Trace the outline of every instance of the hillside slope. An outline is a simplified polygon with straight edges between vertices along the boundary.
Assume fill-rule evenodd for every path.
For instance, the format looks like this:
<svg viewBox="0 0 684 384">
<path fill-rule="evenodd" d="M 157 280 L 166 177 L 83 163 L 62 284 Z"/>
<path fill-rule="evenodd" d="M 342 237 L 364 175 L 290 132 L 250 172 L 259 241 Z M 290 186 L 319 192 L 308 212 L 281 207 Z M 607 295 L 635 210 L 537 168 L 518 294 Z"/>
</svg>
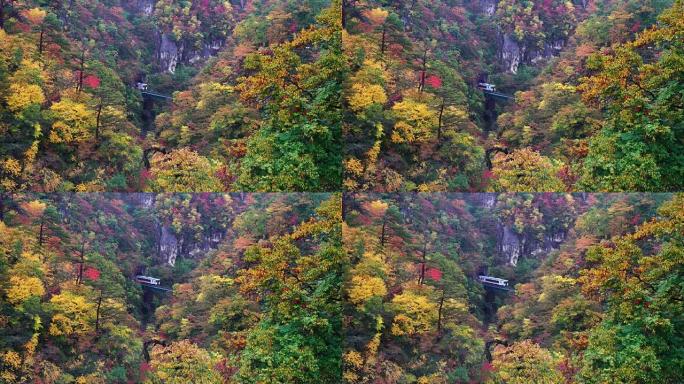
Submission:
<svg viewBox="0 0 684 384">
<path fill-rule="evenodd" d="M 339 7 L 329 1 L 225 1 L 213 0 L 173 1 L 138 0 L 71 2 L 28 1 L 0 2 L 0 183 L 5 191 L 141 191 L 336 190 L 341 178 L 341 145 L 339 129 L 339 85 L 342 76 Z"/>
<path fill-rule="evenodd" d="M 0 380 L 4 383 L 260 383 L 266 381 L 294 383 L 338 383 L 341 376 L 341 287 L 345 265 L 341 252 L 340 197 L 328 194 L 308 194 L 305 198 L 296 194 L 165 194 L 20 194 L 1 197 L 0 206 Z M 157 285 L 139 279 L 139 275 L 161 279 Z"/>
<path fill-rule="evenodd" d="M 684 244 L 681 231 L 684 196 L 661 194 L 369 194 L 345 198 L 344 249 L 352 265 L 345 286 L 345 329 L 344 376 L 347 383 L 553 383 L 662 382 L 673 383 L 681 381 L 684 344 L 682 294 Z M 483 282 L 479 276 L 487 276 L 498 284 Z"/>
<path fill-rule="evenodd" d="M 345 1 L 345 50 L 353 70 L 345 86 L 345 189 L 357 191 L 668 191 L 681 189 L 682 93 L 681 39 L 683 6 L 681 1 L 557 1 L 553 0 L 502 1 Z"/>
</svg>

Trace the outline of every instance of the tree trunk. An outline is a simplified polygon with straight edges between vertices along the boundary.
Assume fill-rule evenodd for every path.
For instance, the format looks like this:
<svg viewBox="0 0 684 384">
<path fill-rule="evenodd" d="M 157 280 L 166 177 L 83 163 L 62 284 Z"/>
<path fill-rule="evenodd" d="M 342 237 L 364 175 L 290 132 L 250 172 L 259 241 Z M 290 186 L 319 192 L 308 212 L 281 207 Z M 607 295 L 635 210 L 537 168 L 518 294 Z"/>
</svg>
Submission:
<svg viewBox="0 0 684 384">
<path fill-rule="evenodd" d="M 41 248 L 41 250 L 43 245 L 44 227 L 44 217 L 41 218 L 41 219 L 39 235 L 39 248 Z"/>
<path fill-rule="evenodd" d="M 95 330 L 96 336 L 99 332 L 100 310 L 101 309 L 102 297 L 102 290 L 100 290 L 100 295 L 98 299 L 96 313 L 96 323 Z"/>
<path fill-rule="evenodd" d="M 424 285 L 426 266 L 426 255 L 427 241 L 426 243 L 425 241 L 424 246 L 422 253 L 422 259 L 421 270 L 419 278 L 419 285 Z"/>
<path fill-rule="evenodd" d="M 423 55 L 422 60 L 421 73 L 419 86 L 418 90 L 422 93 L 424 89 L 426 76 L 427 56 L 428 49 L 426 48 Z"/>
<path fill-rule="evenodd" d="M 444 289 L 443 289 L 439 304 L 438 313 L 438 328 L 437 326 L 438 332 L 441 332 L 441 328 L 442 312 L 445 295 Z"/>
<path fill-rule="evenodd" d="M 342 28 L 345 29 L 346 27 L 346 16 L 347 0 L 343 0 L 342 3 L 342 8 L 341 10 L 342 14 L 342 18 L 341 20 L 342 24 Z"/>
<path fill-rule="evenodd" d="M 45 30 L 44 26 L 41 25 L 40 35 L 39 44 L 39 56 L 41 56 L 42 57 L 44 45 L 44 38 Z"/>
<path fill-rule="evenodd" d="M 78 285 L 82 284 L 83 279 L 84 265 L 85 264 L 84 257 L 84 243 L 82 243 L 82 245 L 80 253 L 80 259 L 79 270 L 77 279 L 77 283 Z"/>
<path fill-rule="evenodd" d="M 83 88 L 83 84 L 85 67 L 85 48 L 82 52 L 80 62 L 80 70 L 77 88 L 78 94 L 79 92 L 79 95 Z"/>
<path fill-rule="evenodd" d="M 102 102 L 100 102 L 97 108 L 96 122 L 95 139 L 98 140 L 99 138 L 100 128 L 101 118 L 101 114 L 103 106 L 102 107 Z"/>
<path fill-rule="evenodd" d="M 2 0 L 0 0 L 0 28 L 4 28 L 5 16 L 5 14 L 4 9 L 6 5 L 6 1 Z"/>
<path fill-rule="evenodd" d="M 445 107 L 445 100 L 446 99 L 442 98 L 442 103 L 441 103 L 439 115 L 438 120 L 438 128 L 437 135 L 438 141 L 441 140 L 442 127 L 443 115 Z"/>
<path fill-rule="evenodd" d="M 386 232 L 386 226 L 387 222 L 386 218 L 383 218 L 383 222 L 380 240 L 381 248 L 382 249 L 384 249 Z"/>
</svg>

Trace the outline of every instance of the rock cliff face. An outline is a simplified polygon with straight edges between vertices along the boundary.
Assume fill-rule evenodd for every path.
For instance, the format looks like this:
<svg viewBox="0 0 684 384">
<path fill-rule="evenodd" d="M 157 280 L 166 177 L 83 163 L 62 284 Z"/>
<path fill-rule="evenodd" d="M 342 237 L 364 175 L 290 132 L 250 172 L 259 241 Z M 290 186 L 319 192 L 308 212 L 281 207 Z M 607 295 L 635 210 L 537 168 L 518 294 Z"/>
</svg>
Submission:
<svg viewBox="0 0 684 384">
<path fill-rule="evenodd" d="M 225 40 L 204 41 L 200 49 L 186 46 L 183 42 L 177 42 L 171 36 L 167 34 L 160 33 L 158 48 L 158 58 L 160 67 L 170 73 L 174 73 L 179 64 L 191 65 L 200 64 L 204 62 L 208 59 L 218 54 L 225 44 Z"/>
<path fill-rule="evenodd" d="M 543 42 L 543 48 L 533 47 L 529 47 L 519 42 L 510 34 L 501 31 L 499 34 L 498 50 L 501 66 L 511 73 L 517 73 L 521 65 L 531 65 L 536 64 L 553 57 L 558 56 L 567 43 L 566 39 L 553 39 Z M 496 14 L 498 6 L 498 0 L 480 0 L 479 4 L 480 11 L 486 16 L 491 18 L 493 23 L 497 23 Z M 577 6 L 582 7 L 586 9 L 588 1 L 581 1 Z"/>
<path fill-rule="evenodd" d="M 513 73 L 517 73 L 519 67 L 523 60 L 525 56 L 525 47 L 520 45 L 507 34 L 502 34 L 502 41 L 500 51 L 500 56 L 503 64 L 509 72 Z"/>
<path fill-rule="evenodd" d="M 508 226 L 500 224 L 499 247 L 501 255 L 512 265 L 516 265 L 524 249 L 526 239 L 516 233 Z"/>
<path fill-rule="evenodd" d="M 203 233 L 200 240 L 190 239 L 190 240 L 177 237 L 169 227 L 165 225 L 159 225 L 158 248 L 158 256 L 161 261 L 173 266 L 179 257 L 186 258 L 200 258 L 209 251 L 216 249 L 225 236 L 225 233 L 220 231 L 214 231 L 207 233 Z"/>
<path fill-rule="evenodd" d="M 173 266 L 179 258 L 188 258 L 197 259 L 201 258 L 208 252 L 217 248 L 226 236 L 226 230 L 206 230 L 205 232 L 184 237 L 176 233 L 170 225 L 155 220 L 153 233 L 148 234 L 152 237 L 156 250 L 156 256 L 159 263 L 165 263 Z M 155 208 L 156 195 L 152 193 L 137 193 L 124 196 L 123 198 L 140 208 L 147 211 L 153 216 Z"/>
<path fill-rule="evenodd" d="M 559 248 L 566 238 L 568 234 L 568 229 L 547 229 L 540 237 L 537 234 L 524 232 L 520 233 L 510 224 L 499 221 L 496 225 L 497 234 L 496 237 L 497 241 L 498 257 L 501 261 L 514 266 L 522 259 L 540 257 L 545 255 Z M 478 194 L 478 204 L 493 216 L 499 195 L 490 193 Z"/>
<path fill-rule="evenodd" d="M 492 209 L 496 204 L 497 198 L 497 194 L 495 193 L 482 193 L 481 196 L 481 203 L 485 208 Z"/>
<path fill-rule="evenodd" d="M 170 73 L 174 73 L 179 65 L 200 65 L 211 57 L 216 55 L 224 46 L 226 42 L 220 39 L 215 39 L 202 42 L 201 47 L 191 46 L 181 41 L 176 41 L 170 34 L 157 30 L 153 36 L 149 36 L 144 39 L 154 45 L 154 50 L 156 54 L 157 63 L 162 70 Z M 137 17 L 148 18 L 153 18 L 157 0 L 128 0 L 126 8 Z"/>
<path fill-rule="evenodd" d="M 510 226 L 500 224 L 499 245 L 500 254 L 501 258 L 511 265 L 516 265 L 521 258 L 539 257 L 558 249 L 565 240 L 568 232 L 564 230 L 553 231 L 544 234 L 541 240 L 537 238 L 515 232 Z"/>
<path fill-rule="evenodd" d="M 138 202 L 142 207 L 146 209 L 150 209 L 153 207 L 155 199 L 155 195 L 151 193 L 139 193 L 138 196 Z"/>
<path fill-rule="evenodd" d="M 172 232 L 169 227 L 164 225 L 159 225 L 158 250 L 158 255 L 160 260 L 162 260 L 171 265 L 175 265 L 175 263 L 179 255 L 180 248 L 178 239 Z"/>
<path fill-rule="evenodd" d="M 151 16 L 153 13 L 156 0 L 129 0 L 128 8 L 133 11 L 139 15 L 147 16 Z"/>
<path fill-rule="evenodd" d="M 481 0 L 480 2 L 480 6 L 483 13 L 488 16 L 494 16 L 495 13 L 497 8 L 498 2 L 498 0 Z"/>
<path fill-rule="evenodd" d="M 532 49 L 520 44 L 509 35 L 502 33 L 500 53 L 502 64 L 509 72 L 516 74 L 521 64 L 536 64 L 553 57 L 558 56 L 566 44 L 565 40 L 560 40 L 545 42 L 543 49 Z"/>
<path fill-rule="evenodd" d="M 158 51 L 158 57 L 160 66 L 167 71 L 171 73 L 175 72 L 176 68 L 179 63 L 182 53 L 178 46 L 174 41 L 169 38 L 167 34 L 160 34 L 160 41 Z"/>
</svg>

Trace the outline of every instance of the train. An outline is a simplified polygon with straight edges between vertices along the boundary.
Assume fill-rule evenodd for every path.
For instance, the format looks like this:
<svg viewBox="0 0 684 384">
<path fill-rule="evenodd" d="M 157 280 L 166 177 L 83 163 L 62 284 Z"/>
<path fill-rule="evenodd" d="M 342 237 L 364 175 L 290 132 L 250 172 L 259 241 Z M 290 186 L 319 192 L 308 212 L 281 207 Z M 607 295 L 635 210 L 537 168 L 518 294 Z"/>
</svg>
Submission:
<svg viewBox="0 0 684 384">
<path fill-rule="evenodd" d="M 136 282 L 150 285 L 160 285 L 161 283 L 159 278 L 156 278 L 142 275 L 138 275 L 134 277 Z"/>
<path fill-rule="evenodd" d="M 488 83 L 484 82 L 480 82 L 479 84 L 478 82 L 478 87 L 483 90 L 489 92 L 496 92 L 496 86 L 493 84 Z"/>
<path fill-rule="evenodd" d="M 480 282 L 492 285 L 500 286 L 501 287 L 508 287 L 509 284 L 508 280 L 489 276 L 481 275 L 479 275 L 478 278 Z"/>
</svg>

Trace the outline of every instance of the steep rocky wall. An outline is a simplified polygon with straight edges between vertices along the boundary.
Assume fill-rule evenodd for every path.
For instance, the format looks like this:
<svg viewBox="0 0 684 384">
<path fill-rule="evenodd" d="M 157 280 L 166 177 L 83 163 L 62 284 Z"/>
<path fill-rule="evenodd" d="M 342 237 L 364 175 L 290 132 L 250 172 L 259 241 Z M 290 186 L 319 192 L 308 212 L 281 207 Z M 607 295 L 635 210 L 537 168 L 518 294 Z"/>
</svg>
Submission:
<svg viewBox="0 0 684 384">
<path fill-rule="evenodd" d="M 210 58 L 216 55 L 224 46 L 226 42 L 220 39 L 209 40 L 202 42 L 201 47 L 188 46 L 183 42 L 176 41 L 170 34 L 160 31 L 156 31 L 154 36 L 146 36 L 145 40 L 154 44 L 154 49 L 159 67 L 165 72 L 174 73 L 179 65 L 200 65 Z M 128 0 L 125 4 L 127 10 L 135 16 L 145 18 L 149 18 L 153 17 L 157 0 Z"/>
<path fill-rule="evenodd" d="M 500 224 L 499 247 L 502 256 L 510 265 L 516 265 L 523 252 L 526 238 L 516 233 L 508 226 Z"/>
<path fill-rule="evenodd" d="M 191 240 L 180 238 L 174 234 L 169 226 L 160 224 L 159 226 L 158 249 L 158 256 L 159 260 L 173 266 L 179 257 L 184 258 L 200 258 L 209 251 L 216 249 L 225 236 L 225 233 L 221 231 L 214 231 L 207 233 L 203 233 L 200 240 Z"/>
<path fill-rule="evenodd" d="M 483 13 L 488 16 L 493 16 L 495 13 L 497 8 L 498 2 L 498 0 L 480 0 L 480 7 Z"/>
<path fill-rule="evenodd" d="M 481 195 L 480 193 L 481 199 L 481 204 L 486 208 L 491 209 L 495 207 L 498 195 L 495 193 L 482 193 Z"/>
<path fill-rule="evenodd" d="M 567 236 L 567 230 L 544 233 L 542 240 L 526 234 L 517 233 L 511 226 L 499 223 L 500 232 L 498 238 L 500 258 L 513 266 L 517 265 L 521 258 L 533 258 L 545 255 L 559 248 Z"/>
<path fill-rule="evenodd" d="M 199 235 L 199 240 L 194 238 L 188 239 L 182 237 L 175 233 L 171 226 L 168 224 L 157 222 L 153 225 L 156 227 L 156 233 L 149 234 L 153 237 L 156 246 L 157 258 L 160 263 L 165 263 L 173 266 L 179 258 L 191 258 L 195 259 L 200 258 L 208 252 L 217 248 L 220 243 L 226 236 L 225 230 L 211 230 Z M 136 194 L 124 195 L 124 198 L 141 209 L 147 210 L 151 213 L 155 210 L 156 194 L 152 193 L 134 193 Z"/>
<path fill-rule="evenodd" d="M 171 73 L 175 72 L 176 69 L 182 56 L 182 46 L 180 47 L 166 34 L 160 34 L 160 41 L 158 47 L 158 58 L 160 66 L 166 71 Z"/>
<path fill-rule="evenodd" d="M 525 47 L 520 45 L 507 34 L 502 34 L 502 39 L 500 51 L 500 56 L 502 61 L 502 65 L 511 73 L 517 73 L 519 67 L 525 57 Z"/>
<path fill-rule="evenodd" d="M 521 259 L 541 257 L 559 248 L 566 238 L 568 234 L 568 229 L 549 229 L 538 239 L 534 234 L 525 232 L 519 233 L 511 224 L 498 220 L 497 227 L 496 242 L 498 253 L 498 259 L 508 264 L 515 266 Z M 477 196 L 478 204 L 492 215 L 495 215 L 495 208 L 500 194 L 488 193 L 482 193 Z"/>
<path fill-rule="evenodd" d="M 148 16 L 152 16 L 153 12 L 156 2 L 156 0 L 128 0 L 126 5 L 127 9 L 139 15 Z"/>
<path fill-rule="evenodd" d="M 159 225 L 158 254 L 159 259 L 171 265 L 174 265 L 180 253 L 180 241 L 170 229 L 167 225 Z"/>
<path fill-rule="evenodd" d="M 521 65 L 531 65 L 539 63 L 559 55 L 567 43 L 567 39 L 550 39 L 544 42 L 542 48 L 525 46 L 516 40 L 511 34 L 500 31 L 499 36 L 498 48 L 497 48 L 501 66 L 511 73 L 517 73 Z M 498 0 L 480 0 L 479 4 L 481 12 L 486 16 L 491 18 L 493 23 L 497 23 L 496 14 L 498 6 Z M 588 1 L 582 1 L 577 6 L 587 9 Z"/>
<path fill-rule="evenodd" d="M 187 47 L 184 43 L 175 41 L 169 34 L 160 34 L 158 46 L 158 58 L 160 67 L 164 70 L 170 73 L 174 73 L 180 64 L 193 65 L 203 63 L 208 59 L 218 54 L 225 44 L 225 41 L 220 39 L 202 42 L 202 48 Z"/>
<path fill-rule="evenodd" d="M 566 44 L 566 41 L 562 40 L 548 41 L 544 43 L 543 49 L 534 49 L 521 45 L 508 34 L 502 33 L 500 49 L 501 64 L 511 73 L 516 73 L 521 65 L 526 64 L 535 64 L 540 63 L 551 58 L 559 55 Z"/>
</svg>

